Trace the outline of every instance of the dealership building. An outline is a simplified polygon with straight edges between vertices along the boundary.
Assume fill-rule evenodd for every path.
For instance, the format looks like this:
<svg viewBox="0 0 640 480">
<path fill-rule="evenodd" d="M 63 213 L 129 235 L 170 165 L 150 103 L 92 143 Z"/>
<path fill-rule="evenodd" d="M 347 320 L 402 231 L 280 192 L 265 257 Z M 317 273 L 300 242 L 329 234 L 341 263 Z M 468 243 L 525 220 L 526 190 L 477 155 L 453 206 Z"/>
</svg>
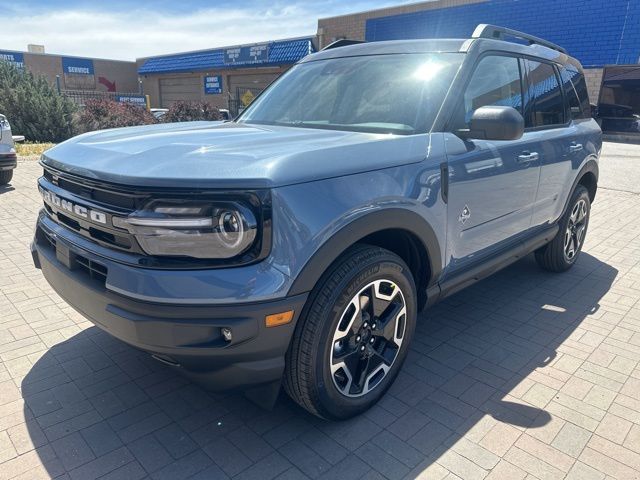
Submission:
<svg viewBox="0 0 640 480">
<path fill-rule="evenodd" d="M 300 59 L 315 51 L 314 38 L 304 37 L 245 45 L 223 47 L 214 49 L 138 59 L 138 73 L 141 77 L 145 94 L 149 95 L 153 106 L 168 107 L 176 100 L 195 101 L 206 101 L 220 108 L 229 108 L 234 114 L 245 106 L 270 83 Z"/>
<path fill-rule="evenodd" d="M 244 105 L 299 59 L 339 39 L 370 41 L 429 38 L 468 38 L 479 23 L 490 23 L 529 33 L 559 44 L 584 64 L 591 103 L 604 105 L 607 115 L 627 116 L 640 114 L 640 0 L 447 0 L 436 0 L 356 13 L 318 20 L 316 36 L 138 59 L 137 64 L 145 93 L 150 95 L 152 105 L 166 107 L 176 100 L 199 100 L 236 111 Z"/>
<path fill-rule="evenodd" d="M 24 68 L 36 75 L 45 76 L 52 84 L 56 84 L 63 90 L 93 92 L 139 92 L 139 85 L 135 62 L 81 57 L 29 52 L 4 50 L 0 49 L 0 61 L 6 61 L 20 68 Z M 37 49 L 43 51 L 43 47 Z"/>
</svg>

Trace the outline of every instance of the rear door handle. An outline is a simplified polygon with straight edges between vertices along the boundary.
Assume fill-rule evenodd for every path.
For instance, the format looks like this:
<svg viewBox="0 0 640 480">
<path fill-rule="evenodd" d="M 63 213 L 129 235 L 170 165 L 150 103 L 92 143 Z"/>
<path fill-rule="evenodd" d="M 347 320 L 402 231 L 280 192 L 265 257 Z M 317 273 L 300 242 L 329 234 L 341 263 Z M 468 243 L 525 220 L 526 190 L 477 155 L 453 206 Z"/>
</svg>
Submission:
<svg viewBox="0 0 640 480">
<path fill-rule="evenodd" d="M 578 144 L 574 143 L 569 146 L 569 150 L 571 153 L 578 152 L 584 149 L 582 144 Z"/>
<path fill-rule="evenodd" d="M 523 151 L 522 154 L 517 157 L 517 161 L 520 163 L 526 163 L 538 160 L 540 155 L 536 152 Z"/>
</svg>

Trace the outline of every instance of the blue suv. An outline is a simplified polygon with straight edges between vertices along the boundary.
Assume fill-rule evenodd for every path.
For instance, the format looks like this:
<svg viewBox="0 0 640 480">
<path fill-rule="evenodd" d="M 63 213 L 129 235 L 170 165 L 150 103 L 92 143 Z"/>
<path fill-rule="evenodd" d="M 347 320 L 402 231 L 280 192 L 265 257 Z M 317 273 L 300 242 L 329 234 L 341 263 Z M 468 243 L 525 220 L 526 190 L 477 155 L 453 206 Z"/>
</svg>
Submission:
<svg viewBox="0 0 640 480">
<path fill-rule="evenodd" d="M 481 24 L 470 39 L 397 41 L 353 44 L 342 41 L 302 60 L 262 93 L 240 117 L 231 122 L 169 124 L 102 131 L 78 136 L 44 153 L 39 188 L 44 201 L 32 247 L 35 264 L 62 298 L 102 329 L 213 389 L 240 389 L 259 404 L 273 405 L 282 386 L 295 401 L 314 414 L 329 419 L 349 418 L 372 406 L 392 384 L 409 350 L 420 310 L 533 252 L 542 269 L 558 272 L 570 269 L 582 249 L 597 185 L 601 130 L 592 118 L 582 67 L 560 47 L 523 33 Z"/>
</svg>

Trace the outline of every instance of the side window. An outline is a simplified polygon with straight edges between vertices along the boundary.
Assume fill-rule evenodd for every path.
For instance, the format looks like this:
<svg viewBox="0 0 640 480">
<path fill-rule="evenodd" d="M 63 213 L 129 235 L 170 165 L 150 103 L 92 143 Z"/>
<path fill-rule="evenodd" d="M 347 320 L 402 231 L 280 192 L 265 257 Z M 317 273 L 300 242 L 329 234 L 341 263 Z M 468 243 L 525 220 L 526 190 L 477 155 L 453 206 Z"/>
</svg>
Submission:
<svg viewBox="0 0 640 480">
<path fill-rule="evenodd" d="M 454 121 L 455 128 L 468 128 L 471 117 L 475 110 L 484 106 L 512 106 L 522 113 L 522 94 L 520 70 L 518 58 L 507 56 L 487 56 L 480 60 L 463 95 L 463 102 Z"/>
<path fill-rule="evenodd" d="M 571 72 L 564 67 L 560 67 L 560 75 L 567 105 L 566 117 L 575 120 L 580 119 L 584 117 L 580 101 L 573 84 Z"/>
<path fill-rule="evenodd" d="M 533 61 L 529 61 L 528 84 L 529 93 L 534 99 L 535 103 L 533 109 L 532 122 L 534 127 L 557 125 L 564 123 L 564 113 L 565 109 L 562 92 L 558 80 L 555 68 L 550 64 Z"/>
<path fill-rule="evenodd" d="M 584 75 L 579 65 L 577 66 L 570 63 L 566 65 L 566 72 L 570 77 L 578 97 L 582 113 L 581 118 L 591 118 L 591 108 L 587 86 Z"/>
</svg>

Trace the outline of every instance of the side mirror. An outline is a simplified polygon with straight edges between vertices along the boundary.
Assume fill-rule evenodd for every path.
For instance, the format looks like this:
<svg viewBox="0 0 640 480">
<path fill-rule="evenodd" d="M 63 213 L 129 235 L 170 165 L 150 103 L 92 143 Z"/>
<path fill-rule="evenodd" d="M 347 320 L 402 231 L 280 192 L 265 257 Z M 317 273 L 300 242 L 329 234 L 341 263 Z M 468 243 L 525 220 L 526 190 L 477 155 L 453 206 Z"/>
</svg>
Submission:
<svg viewBox="0 0 640 480">
<path fill-rule="evenodd" d="M 467 130 L 461 130 L 457 132 L 461 137 L 471 139 L 498 140 L 516 140 L 521 138 L 524 132 L 524 118 L 517 110 L 511 107 L 499 106 L 485 106 L 479 108 L 473 112 L 470 122 L 470 128 Z"/>
</svg>

